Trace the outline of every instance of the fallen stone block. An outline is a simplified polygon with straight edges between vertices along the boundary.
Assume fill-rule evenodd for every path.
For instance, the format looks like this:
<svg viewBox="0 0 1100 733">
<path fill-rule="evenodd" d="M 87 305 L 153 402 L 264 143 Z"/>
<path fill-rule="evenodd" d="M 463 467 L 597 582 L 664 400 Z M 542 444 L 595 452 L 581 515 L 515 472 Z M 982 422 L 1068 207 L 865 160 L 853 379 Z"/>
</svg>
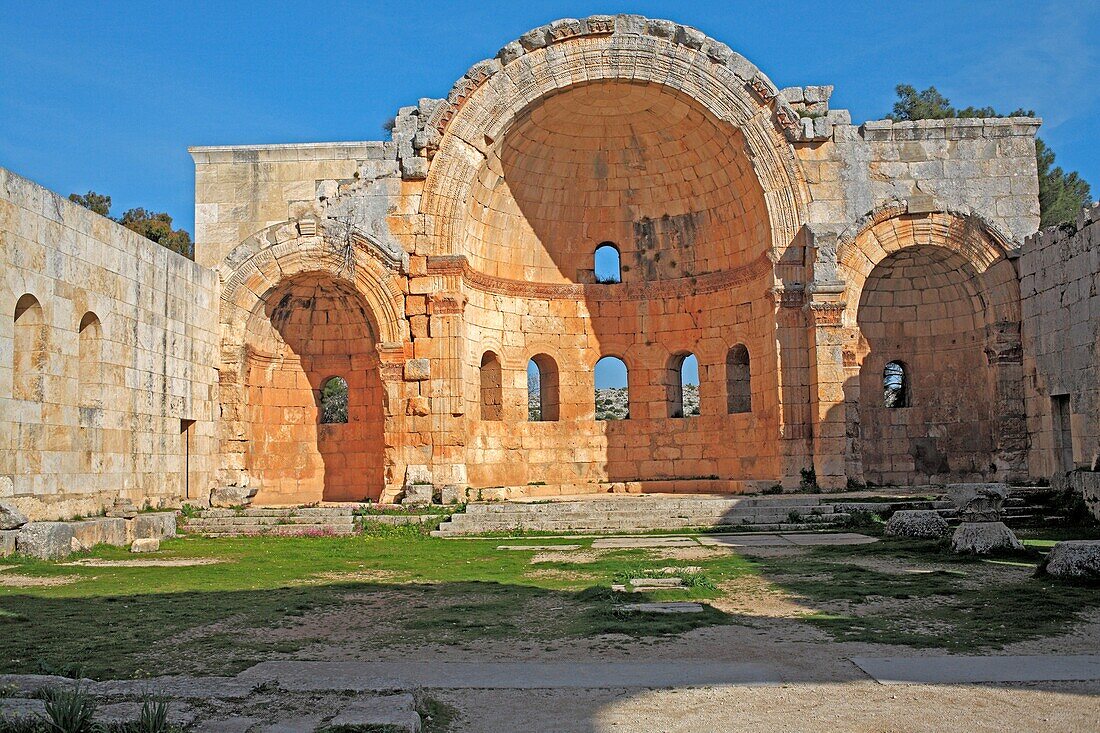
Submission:
<svg viewBox="0 0 1100 733">
<path fill-rule="evenodd" d="M 253 498 L 257 493 L 258 489 L 253 487 L 228 486 L 212 489 L 210 496 L 210 506 L 214 508 L 233 508 L 241 506 L 247 506 L 251 504 Z"/>
<path fill-rule="evenodd" d="M 1058 542 L 1053 547 L 1047 559 L 1044 570 L 1048 574 L 1054 577 L 1075 580 L 1085 580 L 1096 581 L 1100 580 L 1100 540 L 1075 540 Z"/>
<path fill-rule="evenodd" d="M 941 538 L 947 536 L 950 531 L 949 525 L 936 510 L 900 510 L 895 512 L 888 521 L 885 528 L 885 534 L 890 536 L 914 538 Z"/>
<path fill-rule="evenodd" d="M 95 716 L 96 721 L 102 724 L 116 726 L 140 721 L 144 701 L 128 701 L 103 705 L 97 709 Z M 168 702 L 168 722 L 183 727 L 189 726 L 195 719 L 196 715 L 190 706 L 173 700 Z"/>
<path fill-rule="evenodd" d="M 952 550 L 957 553 L 969 553 L 981 555 L 986 555 L 997 551 L 1012 550 L 1022 550 L 1023 546 L 1012 531 L 1002 522 L 964 522 L 957 527 L 952 538 Z"/>
<path fill-rule="evenodd" d="M 412 694 L 400 694 L 356 699 L 343 709 L 333 718 L 327 722 L 328 727 L 351 726 L 376 727 L 418 733 L 421 729 L 421 718 L 414 708 L 414 700 Z"/>
<path fill-rule="evenodd" d="M 12 698 L 0 698 L 0 724 L 6 722 L 40 718 L 45 716 L 45 705 L 44 701 L 36 699 Z M 0 730 L 6 729 L 2 724 Z"/>
<path fill-rule="evenodd" d="M 31 522 L 19 529 L 16 541 L 16 552 L 41 559 L 62 559 L 72 552 L 73 529 L 68 523 L 60 522 Z"/>
<path fill-rule="evenodd" d="M 120 518 L 101 517 L 93 519 L 69 523 L 73 530 L 73 551 L 80 551 L 88 550 L 100 544 L 104 544 L 121 547 L 127 545 L 127 520 Z"/>
<path fill-rule="evenodd" d="M 956 506 L 964 523 L 996 522 L 1001 520 L 1001 510 L 1003 502 L 1008 497 L 1008 488 L 1006 484 L 996 483 L 962 483 L 947 485 L 947 496 Z"/>
<path fill-rule="evenodd" d="M 0 531 L 0 557 L 6 557 L 16 553 L 16 539 L 19 531 L 14 530 L 9 530 L 7 531 Z"/>
<path fill-rule="evenodd" d="M 150 538 L 163 539 L 176 536 L 176 514 L 172 512 L 141 513 L 130 521 L 130 535 L 133 540 Z"/>
<path fill-rule="evenodd" d="M 17 529 L 28 523 L 28 518 L 13 504 L 5 502 L 0 502 L 0 530 L 12 530 Z"/>
<path fill-rule="evenodd" d="M 130 550 L 134 553 L 146 553 L 159 551 L 160 547 L 160 540 L 156 538 L 140 538 L 133 541 Z"/>
</svg>

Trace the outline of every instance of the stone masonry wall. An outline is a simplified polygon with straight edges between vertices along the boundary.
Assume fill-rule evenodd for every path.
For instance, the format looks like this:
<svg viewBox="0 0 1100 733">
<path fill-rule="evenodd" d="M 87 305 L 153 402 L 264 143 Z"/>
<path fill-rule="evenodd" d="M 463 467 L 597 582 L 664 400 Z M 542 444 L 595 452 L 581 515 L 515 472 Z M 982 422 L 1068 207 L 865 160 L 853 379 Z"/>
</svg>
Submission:
<svg viewBox="0 0 1100 733">
<path fill-rule="evenodd" d="M 1075 232 L 1072 228 L 1048 228 L 1026 240 L 1019 261 L 1022 297 L 1024 364 L 1026 378 L 1034 388 L 1028 398 L 1028 424 L 1031 437 L 1030 468 L 1033 478 L 1047 478 L 1074 469 L 1100 472 L 1100 204 L 1094 204 L 1078 215 Z M 1064 460 L 1058 455 L 1062 447 Z"/>
<path fill-rule="evenodd" d="M 0 169 L 0 499 L 13 502 L 34 520 L 93 514 L 120 497 L 143 503 L 170 505 L 209 494 L 214 469 L 217 339 L 216 274 L 7 170 Z"/>
</svg>

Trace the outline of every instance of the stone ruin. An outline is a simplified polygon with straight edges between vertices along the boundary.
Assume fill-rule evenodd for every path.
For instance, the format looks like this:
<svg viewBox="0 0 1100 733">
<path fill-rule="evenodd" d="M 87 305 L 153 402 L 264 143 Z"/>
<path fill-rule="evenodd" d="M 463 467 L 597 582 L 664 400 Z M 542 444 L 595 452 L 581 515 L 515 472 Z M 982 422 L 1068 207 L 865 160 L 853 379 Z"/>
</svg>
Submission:
<svg viewBox="0 0 1100 733">
<path fill-rule="evenodd" d="M 466 71 L 444 98 L 422 98 L 398 111 L 389 140 L 191 148 L 196 174 L 196 262 L 191 262 L 6 170 L 0 174 L 0 499 L 35 520 L 94 514 L 120 497 L 141 504 L 278 504 L 452 497 L 600 492 L 616 486 L 732 493 L 795 487 L 809 474 L 823 490 L 865 485 L 1024 481 L 1051 477 L 1092 486 L 1100 458 L 1097 290 L 1100 227 L 1094 207 L 1069 231 L 1036 232 L 1039 222 L 1034 134 L 1042 121 L 1031 118 L 853 122 L 825 84 L 777 88 L 765 73 L 720 40 L 674 22 L 623 15 L 560 20 L 532 30 Z M 596 420 L 593 368 L 604 357 L 620 358 L 628 374 L 625 420 Z M 698 416 L 685 417 L 682 366 L 689 354 L 699 359 Z M 593 256 L 599 246 L 618 252 L 618 278 L 596 278 Z M 531 421 L 528 366 L 539 372 L 537 420 Z"/>
</svg>

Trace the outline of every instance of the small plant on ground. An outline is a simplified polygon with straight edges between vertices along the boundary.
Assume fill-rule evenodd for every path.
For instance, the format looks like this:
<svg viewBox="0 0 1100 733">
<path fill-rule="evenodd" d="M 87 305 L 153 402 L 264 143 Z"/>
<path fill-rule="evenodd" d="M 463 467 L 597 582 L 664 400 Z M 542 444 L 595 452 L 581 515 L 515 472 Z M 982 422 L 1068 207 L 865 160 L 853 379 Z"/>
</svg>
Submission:
<svg viewBox="0 0 1100 733">
<path fill-rule="evenodd" d="M 184 502 L 180 509 L 180 514 L 183 519 L 187 520 L 195 518 L 199 516 L 201 512 L 201 508 Z"/>
<path fill-rule="evenodd" d="M 789 523 L 794 524 L 801 523 L 802 519 L 802 515 L 796 510 L 789 510 L 787 518 Z"/>
<path fill-rule="evenodd" d="M 773 485 L 762 490 L 761 493 L 764 495 L 773 495 L 780 494 L 784 491 L 782 485 L 777 483 Z"/>
<path fill-rule="evenodd" d="M 82 690 L 79 683 L 69 688 L 51 688 L 47 690 L 45 698 L 45 716 L 44 720 L 50 733 L 99 733 L 99 726 L 93 721 L 97 706 L 93 698 Z"/>
</svg>

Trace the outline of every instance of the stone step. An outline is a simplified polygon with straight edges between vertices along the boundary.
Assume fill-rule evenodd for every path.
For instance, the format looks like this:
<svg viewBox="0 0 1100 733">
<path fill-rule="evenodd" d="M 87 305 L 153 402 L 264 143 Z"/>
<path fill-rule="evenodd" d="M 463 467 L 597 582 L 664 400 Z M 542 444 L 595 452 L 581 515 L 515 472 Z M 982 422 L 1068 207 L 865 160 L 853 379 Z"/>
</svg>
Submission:
<svg viewBox="0 0 1100 733">
<path fill-rule="evenodd" d="M 744 533 L 747 529 L 753 532 L 819 532 L 842 527 L 843 522 L 835 522 L 809 524 L 803 523 L 787 523 L 744 525 L 719 525 L 703 528 L 709 530 L 719 530 L 731 532 Z M 594 529 L 571 529 L 552 530 L 560 535 L 616 534 L 625 533 L 646 532 L 661 528 L 637 529 L 610 529 L 606 528 Z M 482 533 L 473 531 L 449 529 L 449 524 L 443 523 L 439 529 L 431 532 L 431 536 L 442 537 L 453 537 L 475 535 Z M 504 532 L 516 531 L 516 526 L 502 529 L 483 531 Z M 541 531 L 528 528 L 520 528 L 529 531 Z"/>
<path fill-rule="evenodd" d="M 219 528 L 200 529 L 190 533 L 208 537 L 226 537 L 260 535 L 283 536 L 293 536 L 307 534 L 330 535 L 354 535 L 358 530 L 353 526 L 339 526 L 327 524 L 314 524 L 308 525 L 299 524 L 295 525 L 281 525 L 257 527 Z"/>
<path fill-rule="evenodd" d="M 348 515 L 336 517 L 297 517 L 293 516 L 275 517 L 217 517 L 213 518 L 199 517 L 187 520 L 184 526 L 191 528 L 211 526 L 268 526 L 306 524 L 313 524 L 352 525 L 355 521 L 355 517 Z"/>
<path fill-rule="evenodd" d="M 288 507 L 284 508 L 250 508 L 238 510 L 230 509 L 204 509 L 199 516 L 206 518 L 265 517 L 277 517 L 298 516 L 321 517 L 353 516 L 354 512 L 353 508 L 335 507 Z"/>
</svg>

